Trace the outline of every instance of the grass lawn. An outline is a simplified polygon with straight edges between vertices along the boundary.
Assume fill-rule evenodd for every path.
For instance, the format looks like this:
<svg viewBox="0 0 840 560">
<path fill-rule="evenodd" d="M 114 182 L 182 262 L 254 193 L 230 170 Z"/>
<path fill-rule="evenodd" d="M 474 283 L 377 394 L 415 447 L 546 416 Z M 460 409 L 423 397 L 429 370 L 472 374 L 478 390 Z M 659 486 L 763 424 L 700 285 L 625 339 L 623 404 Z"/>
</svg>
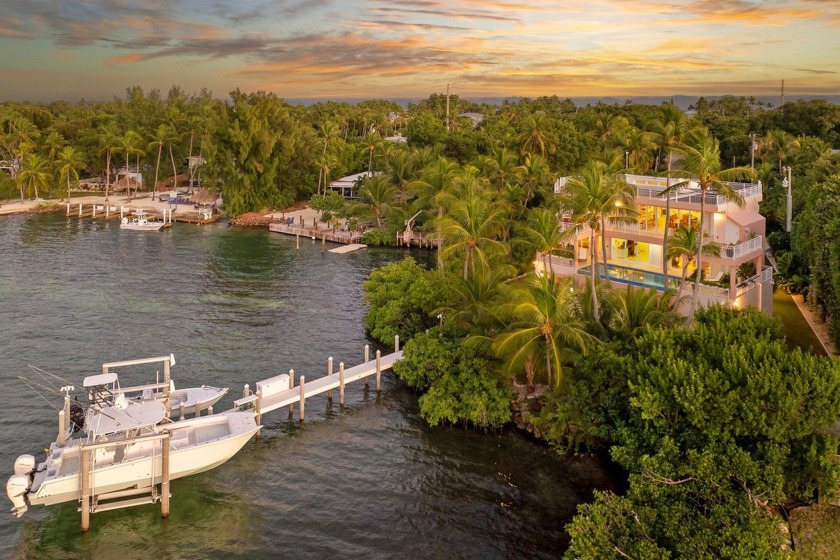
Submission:
<svg viewBox="0 0 840 560">
<path fill-rule="evenodd" d="M 792 348 L 798 347 L 820 356 L 826 356 L 825 352 L 817 337 L 789 294 L 781 290 L 776 290 L 773 296 L 773 315 L 782 321 L 784 332 L 788 346 Z"/>
<path fill-rule="evenodd" d="M 836 560 L 840 551 L 840 507 L 826 504 L 817 506 L 797 508 L 790 512 L 790 520 L 796 551 L 796 557 L 806 560 Z"/>
</svg>

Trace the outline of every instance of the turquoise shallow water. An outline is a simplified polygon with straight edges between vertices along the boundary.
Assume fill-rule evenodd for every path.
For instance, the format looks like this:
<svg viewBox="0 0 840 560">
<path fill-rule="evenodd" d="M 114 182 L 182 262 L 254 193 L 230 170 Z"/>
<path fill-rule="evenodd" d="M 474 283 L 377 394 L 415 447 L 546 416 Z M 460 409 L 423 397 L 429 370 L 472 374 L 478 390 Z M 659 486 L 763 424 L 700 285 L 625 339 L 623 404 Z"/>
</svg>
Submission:
<svg viewBox="0 0 840 560">
<path fill-rule="evenodd" d="M 305 423 L 290 422 L 285 411 L 265 416 L 262 441 L 249 443 L 235 458 L 213 471 L 172 482 L 172 516 L 162 521 L 157 505 L 92 515 L 91 532 L 81 535 L 76 503 L 31 509 L 22 519 L 0 516 L 0 558 L 258 558 L 262 557 L 465 558 L 553 558 L 566 548 L 565 524 L 594 488 L 610 484 L 604 467 L 591 459 L 564 459 L 511 431 L 488 435 L 455 429 L 427 427 L 418 416 L 416 397 L 386 374 L 380 396 L 359 384 L 349 385 L 345 410 L 319 396 L 307 401 Z M 203 227 L 183 225 L 158 233 L 120 231 L 116 223 L 43 215 L 0 218 L 0 466 L 8 476 L 17 454 L 38 453 L 55 437 L 57 397 L 45 403 L 17 378 L 31 375 L 27 363 L 76 381 L 100 370 L 102 362 L 175 353 L 173 376 L 179 386 L 216 385 L 232 388 L 221 408 L 227 408 L 245 384 L 293 369 L 313 379 L 325 373 L 328 355 L 353 366 L 362 360 L 365 343 L 361 284 L 372 268 L 403 258 L 404 251 L 371 249 L 347 255 L 321 255 L 319 243 L 304 242 L 296 251 L 294 239 L 260 230 L 237 230 L 221 224 Z"/>
</svg>

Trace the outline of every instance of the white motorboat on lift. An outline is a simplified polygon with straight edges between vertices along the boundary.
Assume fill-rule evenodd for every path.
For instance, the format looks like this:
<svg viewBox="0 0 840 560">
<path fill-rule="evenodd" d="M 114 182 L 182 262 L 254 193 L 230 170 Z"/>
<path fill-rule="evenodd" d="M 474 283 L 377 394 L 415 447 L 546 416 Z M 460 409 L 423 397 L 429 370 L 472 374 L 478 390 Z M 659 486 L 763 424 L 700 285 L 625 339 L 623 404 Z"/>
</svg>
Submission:
<svg viewBox="0 0 840 560">
<path fill-rule="evenodd" d="M 146 231 L 157 231 L 164 227 L 165 223 L 163 221 L 149 220 L 146 211 L 142 210 L 135 210 L 131 217 L 124 217 L 121 219 L 120 228 L 125 230 Z"/>
<path fill-rule="evenodd" d="M 12 514 L 18 518 L 27 511 L 29 505 L 50 505 L 80 499 L 83 486 L 82 453 L 88 453 L 90 494 L 93 498 L 92 511 L 96 511 L 99 501 L 140 492 L 152 488 L 163 480 L 162 445 L 169 445 L 169 480 L 209 470 L 225 462 L 238 452 L 259 429 L 253 411 L 234 411 L 171 422 L 166 419 L 166 406 L 155 399 L 132 404 L 124 397 L 118 397 L 114 405 L 99 409 L 90 406 L 86 418 L 85 436 L 73 439 L 71 429 L 63 430 L 56 441 L 49 446 L 45 460 L 37 464 L 34 455 L 22 455 L 15 461 L 14 474 L 7 481 L 7 494 L 13 505 Z M 65 395 L 65 409 L 60 414 L 60 422 L 64 421 L 63 413 L 70 409 L 70 397 Z M 168 440 L 156 437 L 168 433 Z"/>
</svg>

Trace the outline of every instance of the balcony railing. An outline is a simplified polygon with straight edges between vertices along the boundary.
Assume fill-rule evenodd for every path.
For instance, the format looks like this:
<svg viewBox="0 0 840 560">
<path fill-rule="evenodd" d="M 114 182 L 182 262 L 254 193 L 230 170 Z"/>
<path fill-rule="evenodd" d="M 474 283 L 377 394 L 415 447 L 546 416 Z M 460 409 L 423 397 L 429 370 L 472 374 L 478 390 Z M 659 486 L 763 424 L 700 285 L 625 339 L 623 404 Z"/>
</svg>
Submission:
<svg viewBox="0 0 840 560">
<path fill-rule="evenodd" d="M 721 258 L 737 259 L 756 251 L 763 249 L 763 236 L 757 236 L 749 240 L 738 245 L 721 247 Z"/>
</svg>

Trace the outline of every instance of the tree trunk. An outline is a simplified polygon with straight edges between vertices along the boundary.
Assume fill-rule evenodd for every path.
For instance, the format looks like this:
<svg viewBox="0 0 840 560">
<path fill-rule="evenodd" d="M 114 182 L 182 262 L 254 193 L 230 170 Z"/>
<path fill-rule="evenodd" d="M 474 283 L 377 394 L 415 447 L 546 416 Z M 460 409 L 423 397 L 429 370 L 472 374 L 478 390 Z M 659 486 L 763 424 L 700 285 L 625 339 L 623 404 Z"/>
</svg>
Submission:
<svg viewBox="0 0 840 560">
<path fill-rule="evenodd" d="M 591 258 L 591 284 L 593 308 L 593 317 L 596 322 L 600 321 L 600 318 L 598 306 L 597 289 L 596 290 L 597 282 L 597 248 L 595 241 L 594 228 L 590 228 L 590 248 L 592 253 Z"/>
<path fill-rule="evenodd" d="M 607 254 L 606 241 L 605 231 L 606 227 L 606 219 L 602 214 L 601 221 L 601 241 L 602 255 L 606 277 L 609 279 L 608 270 Z"/>
<path fill-rule="evenodd" d="M 159 170 L 160 162 L 162 151 L 162 143 L 159 143 L 159 149 L 158 153 L 156 166 L 155 177 L 153 188 L 152 199 L 154 202 L 156 195 L 156 185 L 158 181 L 159 175 Z"/>
<path fill-rule="evenodd" d="M 551 360 L 550 343 L 548 335 L 544 335 L 546 346 L 546 351 L 545 349 L 546 357 L 546 362 L 547 380 L 549 387 L 553 387 L 552 380 L 553 375 L 552 374 Z"/>
<path fill-rule="evenodd" d="M 105 201 L 107 202 L 109 199 L 110 175 L 111 151 L 110 149 L 106 149 L 106 168 L 105 172 L 106 176 L 106 182 Z"/>
<path fill-rule="evenodd" d="M 702 273 L 703 230 L 703 224 L 705 201 L 706 188 L 701 186 L 701 194 L 700 217 L 698 231 L 698 245 L 696 261 L 697 261 L 695 280 L 694 292 L 688 317 L 688 325 L 692 322 L 697 306 L 697 302 L 699 295 L 699 289 Z"/>
<path fill-rule="evenodd" d="M 663 236 L 663 246 L 662 244 L 663 258 L 662 264 L 663 270 L 663 286 L 667 286 L 668 257 L 667 258 L 670 214 L 670 197 L 671 177 L 670 173 L 672 169 L 672 154 L 669 153 L 668 159 L 667 176 L 666 184 L 667 184 L 668 195 L 666 196 L 665 217 L 665 224 Z M 663 298 L 664 296 L 664 289 L 663 291 Z"/>
</svg>

